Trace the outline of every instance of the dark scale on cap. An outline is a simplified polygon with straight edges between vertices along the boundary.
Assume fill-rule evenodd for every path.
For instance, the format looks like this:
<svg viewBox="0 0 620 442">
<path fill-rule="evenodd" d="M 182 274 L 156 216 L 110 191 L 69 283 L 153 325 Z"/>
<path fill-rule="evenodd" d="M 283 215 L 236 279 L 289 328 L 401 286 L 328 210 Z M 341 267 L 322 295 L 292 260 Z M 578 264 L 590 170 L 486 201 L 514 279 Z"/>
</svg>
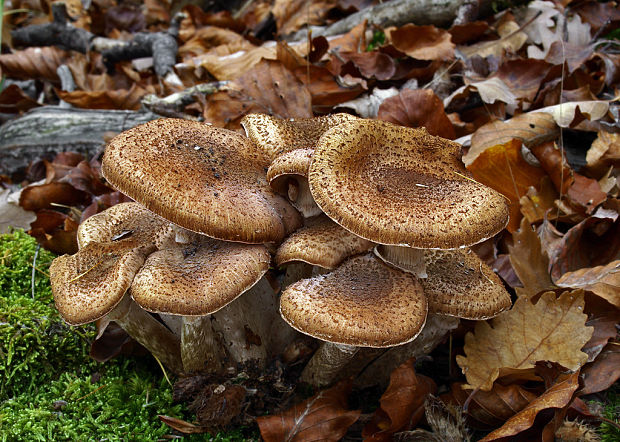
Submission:
<svg viewBox="0 0 620 442">
<path fill-rule="evenodd" d="M 172 119 L 160 119 L 143 124 L 120 134 L 113 139 L 107 147 L 103 158 L 102 171 L 107 180 L 115 187 L 159 215 L 183 227 L 218 239 L 251 243 L 278 241 L 301 224 L 300 218 L 291 214 L 295 212 L 283 198 L 275 194 L 267 184 L 264 169 L 269 163 L 269 158 L 244 136 L 235 132 L 188 120 Z M 283 210 L 286 206 L 290 209 L 287 214 Z M 172 143 L 177 143 L 177 147 L 171 148 Z"/>
<path fill-rule="evenodd" d="M 474 244 L 492 236 L 504 228 L 508 221 L 508 208 L 505 198 L 497 192 L 467 177 L 468 173 L 462 163 L 460 145 L 451 141 L 430 135 L 423 129 L 411 129 L 380 121 L 359 119 L 342 123 L 326 132 L 320 139 L 314 153 L 308 176 L 311 192 L 318 206 L 331 218 L 357 235 L 377 243 L 409 246 L 421 248 L 437 248 L 448 249 Z"/>
<path fill-rule="evenodd" d="M 427 303 L 419 282 L 409 274 L 390 268 L 372 255 L 364 255 L 349 259 L 331 273 L 299 281 L 289 286 L 282 294 L 280 304 L 281 315 L 292 327 L 308 335 L 330 342 L 356 346 L 379 347 L 387 347 L 402 344 L 413 340 L 418 334 L 425 323 L 427 311 Z"/>
<path fill-rule="evenodd" d="M 313 148 L 322 134 L 329 129 L 345 121 L 357 120 L 358 117 L 342 113 L 313 118 L 282 119 L 264 114 L 250 114 L 245 116 L 241 122 L 249 138 L 261 148 L 272 160 L 283 153 L 298 149 Z"/>
</svg>

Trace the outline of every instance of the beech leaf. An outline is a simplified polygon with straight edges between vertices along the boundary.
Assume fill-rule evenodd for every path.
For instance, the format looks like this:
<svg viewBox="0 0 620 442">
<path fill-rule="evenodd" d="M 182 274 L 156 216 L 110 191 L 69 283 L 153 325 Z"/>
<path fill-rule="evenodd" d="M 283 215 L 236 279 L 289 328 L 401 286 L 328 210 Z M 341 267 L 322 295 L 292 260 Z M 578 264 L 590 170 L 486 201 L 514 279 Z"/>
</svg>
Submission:
<svg viewBox="0 0 620 442">
<path fill-rule="evenodd" d="M 614 384 L 620 377 L 620 343 L 614 341 L 605 346 L 594 362 L 587 364 L 582 371 L 584 383 L 584 388 L 580 392 L 581 395 L 591 394 L 606 390 Z"/>
<path fill-rule="evenodd" d="M 329 441 L 338 441 L 344 436 L 348 429 L 360 417 L 360 411 L 346 410 L 347 398 L 352 386 L 351 381 L 342 381 L 330 389 L 321 391 L 309 399 L 292 407 L 288 410 L 278 415 L 260 417 L 256 419 L 263 439 L 267 442 L 277 442 L 284 441 L 297 442 L 314 440 Z"/>
<path fill-rule="evenodd" d="M 604 266 L 600 266 L 584 268 L 574 271 L 564 273 L 555 283 L 561 287 L 582 288 L 593 292 L 606 300 L 615 306 L 620 308 L 620 260 L 615 260 Z"/>
<path fill-rule="evenodd" d="M 394 433 L 415 427 L 424 414 L 424 404 L 428 395 L 436 392 L 437 387 L 432 379 L 415 373 L 414 358 L 408 360 L 393 371 L 390 377 L 390 383 L 380 400 L 381 406 L 374 414 L 371 420 L 365 427 L 362 434 L 366 441 L 389 441 Z"/>
<path fill-rule="evenodd" d="M 609 102 L 601 100 L 596 101 L 588 101 L 568 102 L 552 106 L 545 107 L 537 110 L 537 112 L 546 113 L 550 114 L 554 119 L 558 126 L 567 128 L 571 126 L 577 115 L 577 109 L 579 108 L 580 113 L 585 116 L 591 121 L 599 120 L 605 116 L 609 110 Z"/>
<path fill-rule="evenodd" d="M 501 427 L 491 433 L 481 440 L 481 442 L 488 442 L 516 435 L 532 427 L 536 418 L 541 411 L 549 409 L 563 409 L 569 405 L 575 393 L 579 386 L 579 372 L 575 372 L 562 381 L 556 383 L 522 410 L 510 419 Z"/>
<path fill-rule="evenodd" d="M 576 370 L 586 363 L 588 355 L 580 350 L 593 334 L 593 327 L 584 326 L 588 316 L 583 313 L 584 303 L 583 290 L 566 291 L 557 298 L 555 292 L 545 292 L 534 305 L 525 297 L 520 297 L 514 304 L 512 309 L 499 315 L 490 323 L 481 321 L 476 324 L 475 331 L 466 335 L 464 349 L 466 356 L 457 356 L 457 361 L 468 381 L 466 388 L 486 390 L 491 390 L 494 381 L 503 375 L 512 373 L 520 374 L 529 369 L 533 369 L 537 361 L 549 361 L 558 363 L 570 370 Z"/>
</svg>

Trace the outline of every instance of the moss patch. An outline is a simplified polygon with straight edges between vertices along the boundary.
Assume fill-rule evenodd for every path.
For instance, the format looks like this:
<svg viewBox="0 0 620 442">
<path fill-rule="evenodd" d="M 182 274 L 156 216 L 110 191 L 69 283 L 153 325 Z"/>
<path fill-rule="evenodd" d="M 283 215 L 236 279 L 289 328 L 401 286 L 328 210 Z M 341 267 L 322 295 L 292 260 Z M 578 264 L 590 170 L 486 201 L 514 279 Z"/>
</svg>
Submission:
<svg viewBox="0 0 620 442">
<path fill-rule="evenodd" d="M 117 358 L 102 365 L 87 357 L 90 343 L 94 336 L 94 326 L 68 327 L 56 311 L 47 274 L 53 255 L 43 249 L 39 250 L 34 279 L 34 300 L 32 296 L 32 265 L 37 246 L 35 240 L 20 230 L 0 236 L 0 441 L 131 440 L 156 440 L 172 433 L 171 429 L 157 419 L 157 414 L 165 414 L 183 419 L 192 419 L 182 406 L 172 404 L 172 391 L 152 357 L 138 358 Z M 212 437 L 205 435 L 194 435 L 185 439 L 194 440 L 239 441 L 244 440 L 240 431 Z"/>
</svg>

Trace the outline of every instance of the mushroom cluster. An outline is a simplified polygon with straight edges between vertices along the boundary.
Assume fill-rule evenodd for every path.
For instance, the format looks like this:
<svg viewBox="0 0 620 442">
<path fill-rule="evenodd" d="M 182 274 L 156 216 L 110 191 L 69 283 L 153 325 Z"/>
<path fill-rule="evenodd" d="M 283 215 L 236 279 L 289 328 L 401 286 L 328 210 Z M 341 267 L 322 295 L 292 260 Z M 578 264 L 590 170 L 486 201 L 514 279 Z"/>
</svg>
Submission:
<svg viewBox="0 0 620 442">
<path fill-rule="evenodd" d="M 110 184 L 136 201 L 113 207 L 81 224 L 78 254 L 56 258 L 52 267 L 52 287 L 58 310 L 71 325 L 103 318 L 117 322 L 175 372 L 221 371 L 227 363 L 256 362 L 260 368 L 271 357 L 281 354 L 300 332 L 324 341 L 302 372 L 302 380 L 317 385 L 329 384 L 344 374 L 358 374 L 356 367 L 367 366 L 365 377 L 374 369 L 362 360 L 371 356 L 379 368 L 430 351 L 461 318 L 482 319 L 493 317 L 510 306 L 510 297 L 497 276 L 468 247 L 500 232 L 508 223 L 508 208 L 504 196 L 472 180 L 461 162 L 460 145 L 416 129 L 340 114 L 308 119 L 284 120 L 254 113 L 241 120 L 248 136 L 188 120 L 166 119 L 153 121 L 119 134 L 107 145 L 101 170 Z M 264 278 L 271 264 L 271 251 L 277 267 L 287 267 L 280 295 Z M 392 347 L 379 356 L 371 350 Z"/>
</svg>

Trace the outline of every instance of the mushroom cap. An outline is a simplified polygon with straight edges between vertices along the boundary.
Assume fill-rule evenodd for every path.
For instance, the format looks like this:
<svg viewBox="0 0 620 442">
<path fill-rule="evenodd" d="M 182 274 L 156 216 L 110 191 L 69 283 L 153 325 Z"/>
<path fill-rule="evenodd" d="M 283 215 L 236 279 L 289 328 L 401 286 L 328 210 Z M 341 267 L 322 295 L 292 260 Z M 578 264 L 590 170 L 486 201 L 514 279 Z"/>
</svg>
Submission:
<svg viewBox="0 0 620 442">
<path fill-rule="evenodd" d="M 401 270 L 412 274 L 419 278 L 426 278 L 427 276 L 425 258 L 424 260 L 425 249 L 419 249 L 407 247 L 384 245 L 378 244 L 373 250 L 376 256 L 389 265 L 397 268 Z"/>
<path fill-rule="evenodd" d="M 285 195 L 288 190 L 287 179 L 291 177 L 301 177 L 307 180 L 308 171 L 314 150 L 309 147 L 304 149 L 296 149 L 283 153 L 274 159 L 267 172 L 267 180 L 272 188 L 280 194 Z"/>
<path fill-rule="evenodd" d="M 500 279 L 471 249 L 458 249 L 456 250 L 424 250 L 424 259 L 427 267 L 428 277 L 420 280 L 429 304 L 429 312 L 475 320 L 481 320 L 494 317 L 511 306 L 511 298 Z"/>
<path fill-rule="evenodd" d="M 505 227 L 508 221 L 508 204 L 501 194 L 467 177 L 468 173 L 462 164 L 459 144 L 439 137 L 429 135 L 425 129 L 412 129 L 377 120 L 357 120 L 344 122 L 328 131 L 320 138 L 314 153 L 308 176 L 310 189 L 317 205 L 332 219 L 355 234 L 376 243 L 424 248 L 449 249 L 474 244 L 494 235 Z"/>
<path fill-rule="evenodd" d="M 151 245 L 159 247 L 163 241 L 173 234 L 173 224 L 150 211 L 140 204 L 133 202 L 127 202 L 115 205 L 98 214 L 91 216 L 79 225 L 77 233 L 78 244 L 81 249 L 91 243 L 118 242 L 136 247 L 140 246 Z"/>
<path fill-rule="evenodd" d="M 110 243 L 91 243 L 81 249 L 75 255 L 64 255 L 54 259 L 50 267 L 50 276 L 52 291 L 56 307 L 65 321 L 72 325 L 80 325 L 94 321 L 108 314 L 122 299 L 125 293 L 130 286 L 135 274 L 145 262 L 146 248 L 127 248 L 126 244 Z"/>
<path fill-rule="evenodd" d="M 102 163 L 102 174 L 112 185 L 157 214 L 187 229 L 223 240 L 251 243 L 277 242 L 301 224 L 301 217 L 288 202 L 271 190 L 266 181 L 266 170 L 270 159 L 248 139 L 239 133 L 193 121 L 177 119 L 159 119 L 137 126 L 116 136 L 107 146 Z"/>
<path fill-rule="evenodd" d="M 272 160 L 284 153 L 296 149 L 313 148 L 322 134 L 327 130 L 343 122 L 355 120 L 360 118 L 344 113 L 311 118 L 282 119 L 264 114 L 248 114 L 241 120 L 241 124 L 244 128 L 248 137 L 268 155 Z"/>
<path fill-rule="evenodd" d="M 224 307 L 257 283 L 269 268 L 270 256 L 265 246 L 227 242 L 202 237 L 191 243 L 180 244 L 154 252 L 148 258 L 134 279 L 130 292 L 134 300 L 144 309 L 151 312 L 190 316 L 200 316 L 210 314 Z"/>
<path fill-rule="evenodd" d="M 306 225 L 293 233 L 279 246 L 275 256 L 276 265 L 281 266 L 292 261 L 300 261 L 328 269 L 334 269 L 347 257 L 366 252 L 373 246 L 371 242 L 359 237 L 344 229 L 323 214 L 313 218 L 308 219 Z"/>
<path fill-rule="evenodd" d="M 427 303 L 419 282 L 409 274 L 390 268 L 371 254 L 350 258 L 332 272 L 308 279 L 301 280 L 289 286 L 282 294 L 280 302 L 280 314 L 294 328 L 301 332 L 325 341 L 347 345 L 371 347 L 387 347 L 401 344 L 414 340 L 424 325 L 427 313 Z"/>
</svg>

